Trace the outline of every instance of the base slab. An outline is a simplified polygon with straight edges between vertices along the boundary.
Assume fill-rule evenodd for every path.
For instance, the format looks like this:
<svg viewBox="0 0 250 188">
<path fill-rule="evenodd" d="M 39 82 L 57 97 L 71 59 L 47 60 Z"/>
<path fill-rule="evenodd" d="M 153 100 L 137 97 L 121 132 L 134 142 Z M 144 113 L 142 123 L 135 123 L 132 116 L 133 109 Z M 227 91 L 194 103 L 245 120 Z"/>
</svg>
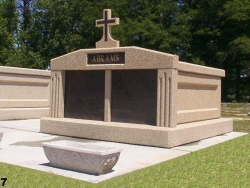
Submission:
<svg viewBox="0 0 250 188">
<path fill-rule="evenodd" d="M 91 139 L 133 144 L 160 147 L 169 148 L 192 142 L 200 140 L 219 135 L 233 131 L 233 120 L 229 118 L 221 118 L 197 122 L 176 125 L 178 126 L 174 128 L 163 127 L 159 127 L 147 125 L 137 124 L 133 124 L 114 122 L 109 122 L 86 120 L 75 119 L 65 118 L 42 118 L 40 126 L 40 132 L 52 134 Z"/>
<path fill-rule="evenodd" d="M 45 117 L 49 116 L 49 108 L 47 107 L 43 107 L 41 108 L 0 108 L 0 120 L 13 120 L 30 119 L 35 119 L 43 117 Z"/>
</svg>

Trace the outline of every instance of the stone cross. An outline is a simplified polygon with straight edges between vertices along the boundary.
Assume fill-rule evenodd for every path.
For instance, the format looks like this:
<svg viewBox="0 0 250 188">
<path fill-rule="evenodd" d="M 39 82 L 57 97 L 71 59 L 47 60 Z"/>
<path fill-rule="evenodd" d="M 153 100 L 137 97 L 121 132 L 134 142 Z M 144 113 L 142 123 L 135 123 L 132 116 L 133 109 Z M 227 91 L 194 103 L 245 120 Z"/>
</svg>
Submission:
<svg viewBox="0 0 250 188">
<path fill-rule="evenodd" d="M 111 26 L 120 24 L 119 23 L 119 18 L 111 18 L 111 9 L 104 9 L 103 12 L 103 19 L 97 20 L 96 21 L 96 26 L 99 27 L 103 27 L 103 35 L 102 39 L 98 42 L 96 42 L 96 48 L 106 48 L 115 47 L 119 47 L 119 41 L 114 40 L 111 36 Z"/>
</svg>

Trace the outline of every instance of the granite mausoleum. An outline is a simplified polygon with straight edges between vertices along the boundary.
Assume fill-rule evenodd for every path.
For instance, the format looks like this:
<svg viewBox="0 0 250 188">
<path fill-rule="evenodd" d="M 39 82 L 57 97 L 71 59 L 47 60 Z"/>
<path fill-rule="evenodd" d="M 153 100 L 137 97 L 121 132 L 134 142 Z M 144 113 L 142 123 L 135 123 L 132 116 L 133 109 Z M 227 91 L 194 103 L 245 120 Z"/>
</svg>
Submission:
<svg viewBox="0 0 250 188">
<path fill-rule="evenodd" d="M 191 64 L 179 61 L 178 56 L 137 47 L 119 47 L 119 42 L 111 38 L 111 26 L 119 24 L 119 18 L 111 18 L 111 9 L 105 9 L 103 13 L 103 20 L 96 20 L 96 25 L 103 28 L 103 38 L 96 44 L 96 49 L 82 49 L 51 60 L 51 69 L 52 73 L 51 84 L 50 117 L 41 118 L 41 132 L 69 136 L 93 139 L 162 147 L 171 147 L 211 137 L 233 131 L 233 119 L 220 118 L 221 104 L 221 77 L 225 76 L 224 70 Z"/>
</svg>

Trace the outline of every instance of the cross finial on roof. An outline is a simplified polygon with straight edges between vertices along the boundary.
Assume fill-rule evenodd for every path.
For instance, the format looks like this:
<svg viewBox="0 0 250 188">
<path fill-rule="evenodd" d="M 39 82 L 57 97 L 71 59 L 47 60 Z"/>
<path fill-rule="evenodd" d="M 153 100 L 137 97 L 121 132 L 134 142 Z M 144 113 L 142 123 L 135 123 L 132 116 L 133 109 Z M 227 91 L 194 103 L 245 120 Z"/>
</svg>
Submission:
<svg viewBox="0 0 250 188">
<path fill-rule="evenodd" d="M 99 27 L 103 27 L 103 35 L 102 39 L 98 42 L 96 42 L 96 48 L 104 48 L 115 47 L 119 47 L 119 41 L 114 40 L 111 36 L 111 26 L 120 24 L 119 23 L 119 18 L 111 18 L 111 9 L 104 9 L 103 12 L 103 19 L 99 20 L 96 20 L 96 26 Z"/>
</svg>

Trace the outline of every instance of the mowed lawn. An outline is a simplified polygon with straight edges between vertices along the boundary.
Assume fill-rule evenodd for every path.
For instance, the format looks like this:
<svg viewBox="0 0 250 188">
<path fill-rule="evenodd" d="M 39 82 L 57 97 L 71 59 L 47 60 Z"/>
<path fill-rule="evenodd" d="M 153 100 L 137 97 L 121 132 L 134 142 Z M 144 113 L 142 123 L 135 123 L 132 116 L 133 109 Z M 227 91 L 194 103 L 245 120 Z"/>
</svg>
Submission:
<svg viewBox="0 0 250 188">
<path fill-rule="evenodd" d="M 0 163 L 0 170 L 1 184 L 6 177 L 7 180 L 4 187 L 102 187 L 106 188 L 115 187 L 172 187 L 176 188 L 185 187 L 200 187 L 217 187 L 219 188 L 224 187 L 241 188 L 243 187 L 250 188 L 250 136 L 247 135 L 242 137 L 229 141 L 177 158 L 143 169 L 96 184 L 92 184 L 87 182 L 72 179 L 52 174 L 2 163 Z M 234 124 L 234 131 L 250 133 L 250 118 L 244 115 L 245 113 L 250 111 L 250 107 L 244 104 L 227 104 L 222 107 L 222 116 L 229 117 L 235 117 Z"/>
<path fill-rule="evenodd" d="M 250 116 L 246 115 L 250 112 L 250 103 L 232 103 L 228 104 L 224 103 L 222 104 L 221 113 L 222 117 L 232 117 L 234 120 L 234 131 L 239 132 L 245 132 L 250 133 L 250 125 L 249 127 L 250 120 Z"/>
</svg>

